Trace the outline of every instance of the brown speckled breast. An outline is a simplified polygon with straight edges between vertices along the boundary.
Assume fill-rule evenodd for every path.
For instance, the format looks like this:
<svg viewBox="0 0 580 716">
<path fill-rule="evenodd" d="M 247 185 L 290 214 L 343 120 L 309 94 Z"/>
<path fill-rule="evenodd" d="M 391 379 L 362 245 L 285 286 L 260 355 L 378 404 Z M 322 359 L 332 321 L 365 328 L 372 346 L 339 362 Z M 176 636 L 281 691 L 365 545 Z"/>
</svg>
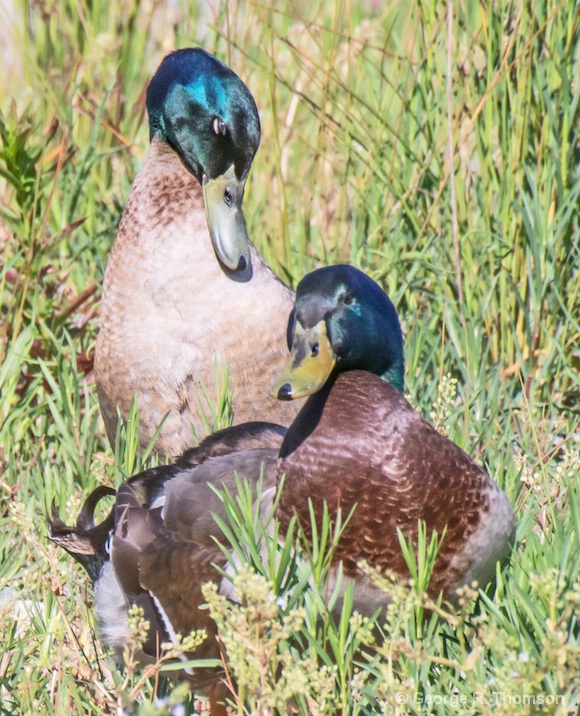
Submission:
<svg viewBox="0 0 580 716">
<path fill-rule="evenodd" d="M 137 398 L 140 411 L 141 444 L 146 445 L 165 416 L 165 421 L 156 445 L 158 452 L 176 456 L 192 445 L 206 434 L 206 422 L 212 423 L 212 409 L 219 401 L 222 376 L 229 370 L 229 393 L 233 395 L 234 424 L 263 419 L 288 426 L 300 406 L 271 399 L 267 391 L 287 359 L 286 322 L 293 305 L 294 293 L 273 274 L 255 248 L 251 246 L 251 267 L 242 278 L 226 273 L 218 262 L 208 232 L 201 186 L 167 145 L 154 138 L 147 157 L 134 182 L 108 262 L 102 293 L 101 320 L 95 356 L 95 373 L 100 405 L 110 442 L 114 442 L 118 408 L 126 420 L 133 396 Z"/>
<path fill-rule="evenodd" d="M 355 508 L 338 548 L 337 558 L 342 560 L 346 576 L 357 576 L 357 562 L 364 560 L 377 567 L 391 569 L 402 576 L 409 576 L 397 535 L 397 527 L 417 544 L 417 519 L 425 521 L 429 532 L 447 533 L 438 556 L 431 584 L 432 594 L 451 589 L 461 580 L 453 559 L 473 537 L 488 512 L 491 494 L 499 491 L 487 474 L 458 447 L 439 433 L 416 413 L 400 393 L 376 376 L 362 371 L 351 371 L 339 375 L 333 385 L 310 397 L 287 434 L 280 453 L 278 475 L 286 474 L 278 515 L 285 529 L 295 509 L 305 529 L 310 535 L 308 499 L 312 500 L 317 517 L 322 514 L 324 500 L 328 503 L 331 515 L 341 509 L 343 519 Z"/>
</svg>

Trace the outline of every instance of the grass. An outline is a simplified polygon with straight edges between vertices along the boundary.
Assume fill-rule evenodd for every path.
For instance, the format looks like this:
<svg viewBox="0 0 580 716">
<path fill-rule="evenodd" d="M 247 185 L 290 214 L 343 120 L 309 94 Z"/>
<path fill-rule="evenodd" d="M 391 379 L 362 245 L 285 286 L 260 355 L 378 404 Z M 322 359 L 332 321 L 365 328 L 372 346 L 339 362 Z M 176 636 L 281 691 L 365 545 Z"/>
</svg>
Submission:
<svg viewBox="0 0 580 716">
<path fill-rule="evenodd" d="M 382 642 L 345 607 L 337 624 L 326 618 L 319 580 L 308 590 L 296 571 L 289 581 L 255 559 L 247 604 L 268 604 L 268 639 L 259 643 L 278 670 L 264 672 L 233 657 L 231 667 L 241 685 L 235 712 L 270 713 L 292 703 L 301 713 L 449 713 L 498 714 L 575 713 L 579 710 L 580 516 L 580 276 L 579 194 L 580 12 L 574 0 L 505 0 L 484 4 L 413 0 L 409 3 L 297 2 L 144 3 L 131 0 L 50 3 L 15 0 L 14 17 L 1 16 L 13 48 L 11 71 L 0 76 L 0 248 L 1 254 L 0 391 L 0 614 L 4 638 L 0 656 L 0 714 L 113 713 L 122 702 L 143 713 L 168 713 L 169 705 L 154 701 L 154 682 L 131 670 L 120 674 L 94 633 L 90 590 L 79 568 L 47 541 L 46 516 L 54 499 L 62 516 L 73 518 L 83 496 L 100 483 L 117 484 L 147 459 L 136 447 L 136 415 L 112 451 L 105 438 L 89 367 L 98 323 L 100 282 L 125 199 L 148 145 L 143 88 L 165 52 L 198 42 L 225 60 L 247 82 L 259 106 L 263 136 L 245 196 L 249 233 L 271 266 L 292 285 L 308 270 L 328 262 L 351 261 L 381 283 L 397 305 L 406 337 L 407 390 L 414 405 L 485 466 L 516 505 L 519 526 L 512 564 L 498 579 L 497 591 L 451 609 L 376 576 L 393 595 L 393 605 L 377 625 L 387 633 Z M 212 608 L 226 635 L 251 617 L 214 602 Z M 288 604 L 272 602 L 270 581 L 299 584 Z M 311 558 L 322 581 L 325 550 Z M 248 529 L 232 533 L 248 554 Z M 287 553 L 282 568 L 293 569 L 295 557 Z M 170 698 L 194 703 L 179 690 Z M 252 524 L 247 503 L 241 524 Z"/>
</svg>

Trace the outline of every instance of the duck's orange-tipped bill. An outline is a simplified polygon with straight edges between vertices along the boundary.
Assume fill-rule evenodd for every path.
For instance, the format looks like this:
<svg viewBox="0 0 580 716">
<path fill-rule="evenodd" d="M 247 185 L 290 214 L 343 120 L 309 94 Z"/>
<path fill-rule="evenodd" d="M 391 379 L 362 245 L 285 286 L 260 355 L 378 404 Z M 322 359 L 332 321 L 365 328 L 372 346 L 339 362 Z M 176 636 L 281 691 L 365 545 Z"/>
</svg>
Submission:
<svg viewBox="0 0 580 716">
<path fill-rule="evenodd" d="M 325 383 L 332 372 L 336 361 L 327 333 L 325 320 L 323 320 L 310 329 L 306 330 L 296 320 L 293 336 L 291 354 L 288 362 L 282 373 L 270 388 L 269 394 L 273 397 L 283 400 L 290 400 L 307 396 L 318 391 Z"/>
</svg>

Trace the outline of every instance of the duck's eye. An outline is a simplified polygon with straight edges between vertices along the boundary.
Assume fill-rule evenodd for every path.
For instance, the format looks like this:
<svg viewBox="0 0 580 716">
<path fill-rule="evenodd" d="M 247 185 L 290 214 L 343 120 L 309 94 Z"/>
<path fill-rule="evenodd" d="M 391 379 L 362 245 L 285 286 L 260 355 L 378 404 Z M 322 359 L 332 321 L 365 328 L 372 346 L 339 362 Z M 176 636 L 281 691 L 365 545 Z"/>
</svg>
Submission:
<svg viewBox="0 0 580 716">
<path fill-rule="evenodd" d="M 215 117 L 213 121 L 213 130 L 216 135 L 222 134 L 221 135 L 225 136 L 227 131 L 227 127 L 225 123 L 219 117 Z"/>
<path fill-rule="evenodd" d="M 313 357 L 317 357 L 319 353 L 320 348 L 319 343 L 315 343 L 311 345 L 311 356 Z"/>
<path fill-rule="evenodd" d="M 229 207 L 231 205 L 233 201 L 233 197 L 230 189 L 226 188 L 224 192 L 224 200 L 225 204 Z"/>
<path fill-rule="evenodd" d="M 354 298 L 353 293 L 349 292 L 344 295 L 343 299 L 343 303 L 346 305 L 351 305 L 353 302 Z"/>
</svg>

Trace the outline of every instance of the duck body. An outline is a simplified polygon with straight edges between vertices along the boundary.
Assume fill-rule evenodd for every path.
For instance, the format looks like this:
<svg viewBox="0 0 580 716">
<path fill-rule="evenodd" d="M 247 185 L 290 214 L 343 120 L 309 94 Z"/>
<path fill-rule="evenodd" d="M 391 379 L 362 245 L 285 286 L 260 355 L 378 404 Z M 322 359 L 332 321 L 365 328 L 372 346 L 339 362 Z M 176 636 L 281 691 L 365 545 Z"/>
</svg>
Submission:
<svg viewBox="0 0 580 716">
<path fill-rule="evenodd" d="M 170 465 L 152 469 L 134 477 L 119 489 L 112 512 L 104 522 L 95 526 L 91 516 L 100 493 L 90 495 L 75 527 L 68 527 L 53 514 L 51 536 L 85 566 L 94 582 L 97 614 L 105 642 L 119 648 L 128 641 L 127 610 L 132 603 L 142 606 L 151 625 L 145 652 L 153 659 L 160 643 L 178 634 L 205 627 L 209 637 L 195 653 L 183 656 L 212 658 L 220 655 L 214 627 L 202 605 L 201 584 L 213 580 L 225 596 L 231 596 L 230 584 L 215 567 L 224 568 L 227 560 L 215 540 L 227 543 L 212 515 L 226 516 L 213 488 L 225 488 L 234 493 L 235 475 L 256 484 L 263 479 L 261 516 L 271 515 L 277 486 L 285 476 L 276 511 L 283 532 L 296 514 L 307 537 L 311 536 L 310 502 L 319 528 L 326 503 L 330 516 L 350 517 L 335 552 L 332 582 L 340 564 L 346 578 L 355 581 L 355 608 L 367 615 L 388 603 L 388 595 L 374 587 L 358 565 L 362 559 L 378 569 L 390 569 L 404 579 L 409 576 L 396 529 L 417 546 L 418 520 L 425 522 L 428 540 L 435 531 L 442 540 L 430 584 L 430 592 L 452 598 L 456 589 L 476 579 L 482 587 L 495 576 L 496 563 L 509 555 L 515 532 L 514 512 L 505 495 L 469 456 L 420 417 L 402 396 L 404 380 L 403 338 L 394 306 L 375 282 L 351 266 L 331 266 L 312 272 L 299 283 L 287 333 L 291 351 L 287 366 L 269 392 L 284 401 L 310 396 L 288 429 L 268 423 L 247 423 L 217 432 Z M 198 670 L 186 675 L 198 689 L 220 678 L 219 671 Z"/>
<path fill-rule="evenodd" d="M 133 604 L 141 608 L 150 625 L 146 640 L 137 656 L 142 664 L 152 663 L 160 656 L 160 644 L 172 641 L 176 634 L 186 635 L 195 630 L 204 629 L 207 636 L 194 652 L 182 653 L 184 659 L 220 658 L 215 625 L 203 606 L 202 584 L 212 581 L 220 585 L 223 579 L 216 567 L 225 567 L 227 559 L 216 541 L 226 542 L 213 515 L 226 519 L 223 506 L 214 489 L 226 489 L 235 494 L 236 476 L 247 480 L 255 487 L 260 480 L 263 494 L 275 492 L 277 456 L 286 430 L 279 425 L 253 422 L 215 433 L 195 448 L 188 450 L 173 464 L 150 469 L 135 476 L 119 488 L 111 513 L 102 523 L 95 525 L 93 518 L 94 507 L 101 498 L 115 492 L 102 486 L 89 495 L 75 526 L 67 526 L 54 513 L 50 525 L 51 539 L 69 552 L 88 572 L 93 582 L 98 627 L 102 640 L 116 651 L 119 661 L 131 636 L 128 626 L 128 611 Z M 194 689 L 203 690 L 218 682 L 222 674 L 217 668 L 179 671 L 179 677 L 189 680 Z"/>
<path fill-rule="evenodd" d="M 103 289 L 100 330 L 97 341 L 95 371 L 99 401 L 109 438 L 114 444 L 117 422 L 117 407 L 126 418 L 134 395 L 140 410 L 141 442 L 146 445 L 167 413 L 155 448 L 162 454 L 179 455 L 194 443 L 194 428 L 199 439 L 205 435 L 204 415 L 211 423 L 211 415 L 203 391 L 217 404 L 216 378 L 229 372 L 234 398 L 234 422 L 248 422 L 258 415 L 262 419 L 289 425 L 298 407 L 272 400 L 266 391 L 287 357 L 285 321 L 293 307 L 293 293 L 271 271 L 254 247 L 250 246 L 251 262 L 244 271 L 234 275 L 217 262 L 208 232 L 202 190 L 196 179 L 185 169 L 175 152 L 160 140 L 154 139 L 146 160 L 133 185 L 108 264 Z"/>
<path fill-rule="evenodd" d="M 151 132 L 151 148 L 134 182 L 108 262 L 103 286 L 101 319 L 95 354 L 95 375 L 100 405 L 109 439 L 114 445 L 119 411 L 126 420 L 134 396 L 140 411 L 140 442 L 146 446 L 165 417 L 156 446 L 157 452 L 175 457 L 204 437 L 212 419 L 210 405 L 218 404 L 222 377 L 229 375 L 229 389 L 233 395 L 233 419 L 236 424 L 257 419 L 289 424 L 299 408 L 270 399 L 266 390 L 286 359 L 285 321 L 293 306 L 293 292 L 274 275 L 247 237 L 242 209 L 243 188 L 259 141 L 259 121 L 255 104 L 247 88 L 230 69 L 200 49 L 175 51 L 164 60 L 149 87 L 147 99 Z"/>
<path fill-rule="evenodd" d="M 364 583 L 364 575 L 357 565 L 361 560 L 380 570 L 390 569 L 403 578 L 408 578 L 409 572 L 401 549 L 397 529 L 417 546 L 418 520 L 425 522 L 428 538 L 434 531 L 443 539 L 435 564 L 429 589 L 433 597 L 442 592 L 451 600 L 458 588 L 475 580 L 483 587 L 494 578 L 497 563 L 509 555 L 514 536 L 515 522 L 511 505 L 501 490 L 469 456 L 424 420 L 396 389 L 375 375 L 365 371 L 353 370 L 339 374 L 309 398 L 287 433 L 280 451 L 278 474 L 286 476 L 277 515 L 284 530 L 293 514 L 297 513 L 308 537 L 311 529 L 309 500 L 320 523 L 325 501 L 331 516 L 341 512 L 343 520 L 352 513 L 337 547 L 336 560 L 341 562 L 345 577 Z M 355 606 L 364 613 L 370 613 L 385 600 L 385 594 L 355 591 Z"/>
<path fill-rule="evenodd" d="M 508 557 L 515 537 L 515 514 L 506 496 L 481 468 L 463 451 L 418 415 L 403 396 L 403 338 L 394 306 L 373 280 L 350 266 L 329 266 L 310 273 L 297 285 L 295 306 L 289 321 L 291 354 L 287 366 L 270 391 L 282 400 L 310 396 L 289 429 L 279 453 L 278 479 L 286 475 L 277 514 L 283 529 L 296 513 L 307 536 L 311 529 L 310 501 L 320 528 L 325 501 L 332 517 L 340 510 L 342 520 L 351 516 L 337 547 L 336 560 L 342 563 L 344 574 L 361 586 L 354 604 L 360 611 L 371 614 L 386 596 L 374 590 L 357 565 L 363 560 L 377 569 L 390 569 L 403 578 L 410 576 L 396 530 L 417 547 L 418 520 L 425 522 L 428 541 L 435 531 L 442 540 L 430 583 L 430 593 L 453 599 L 458 588 L 475 580 L 483 587 L 495 576 L 496 563 Z"/>
</svg>

